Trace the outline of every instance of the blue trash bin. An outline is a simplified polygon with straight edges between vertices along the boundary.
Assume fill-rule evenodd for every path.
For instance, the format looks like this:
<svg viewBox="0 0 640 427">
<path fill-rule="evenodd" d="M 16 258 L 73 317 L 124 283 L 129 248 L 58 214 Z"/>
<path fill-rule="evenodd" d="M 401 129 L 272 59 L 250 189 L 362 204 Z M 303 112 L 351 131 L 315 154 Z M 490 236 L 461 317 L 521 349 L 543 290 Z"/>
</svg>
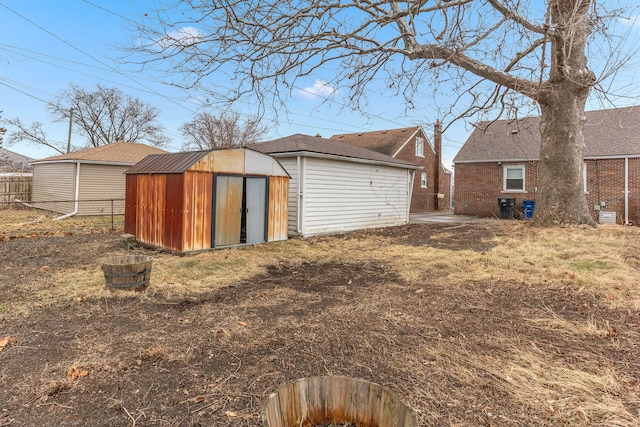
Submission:
<svg viewBox="0 0 640 427">
<path fill-rule="evenodd" d="M 525 200 L 522 202 L 523 208 L 523 212 L 525 220 L 526 219 L 531 219 L 533 216 L 535 209 L 535 201 L 529 200 Z"/>
</svg>

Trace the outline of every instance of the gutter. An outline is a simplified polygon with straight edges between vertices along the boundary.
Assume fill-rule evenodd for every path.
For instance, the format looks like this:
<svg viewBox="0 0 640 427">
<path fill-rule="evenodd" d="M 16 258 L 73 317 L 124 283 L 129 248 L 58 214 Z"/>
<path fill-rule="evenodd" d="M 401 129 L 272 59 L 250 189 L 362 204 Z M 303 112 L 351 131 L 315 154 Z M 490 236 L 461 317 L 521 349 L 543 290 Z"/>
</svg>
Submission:
<svg viewBox="0 0 640 427">
<path fill-rule="evenodd" d="M 70 213 L 55 218 L 52 220 L 61 220 L 73 216 L 77 214 L 79 209 L 79 194 L 80 172 L 80 166 L 81 162 L 77 160 L 76 165 L 76 171 L 75 194 L 75 203 L 74 210 Z"/>
</svg>

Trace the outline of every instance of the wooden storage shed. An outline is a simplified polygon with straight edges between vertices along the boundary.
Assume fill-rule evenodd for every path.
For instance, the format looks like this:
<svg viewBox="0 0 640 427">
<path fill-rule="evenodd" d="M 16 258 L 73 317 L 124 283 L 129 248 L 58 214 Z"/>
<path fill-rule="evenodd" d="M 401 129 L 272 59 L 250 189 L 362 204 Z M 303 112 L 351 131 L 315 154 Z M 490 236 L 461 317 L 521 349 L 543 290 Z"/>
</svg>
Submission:
<svg viewBox="0 0 640 427">
<path fill-rule="evenodd" d="M 126 172 L 126 191 L 125 232 L 134 235 L 137 241 L 182 252 L 283 240 L 287 239 L 287 214 L 289 175 L 276 159 L 268 155 L 246 148 L 227 149 L 166 154 L 148 156 Z"/>
</svg>

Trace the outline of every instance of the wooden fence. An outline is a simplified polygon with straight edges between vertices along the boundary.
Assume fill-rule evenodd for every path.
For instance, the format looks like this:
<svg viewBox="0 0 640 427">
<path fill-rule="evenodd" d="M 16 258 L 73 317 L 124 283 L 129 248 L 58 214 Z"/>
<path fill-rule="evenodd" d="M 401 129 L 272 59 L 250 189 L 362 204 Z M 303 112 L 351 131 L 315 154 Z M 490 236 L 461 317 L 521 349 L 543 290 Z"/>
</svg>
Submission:
<svg viewBox="0 0 640 427">
<path fill-rule="evenodd" d="M 17 199 L 18 200 L 27 202 L 31 201 L 32 187 L 32 176 L 0 176 L 0 204 L 13 202 Z"/>
</svg>

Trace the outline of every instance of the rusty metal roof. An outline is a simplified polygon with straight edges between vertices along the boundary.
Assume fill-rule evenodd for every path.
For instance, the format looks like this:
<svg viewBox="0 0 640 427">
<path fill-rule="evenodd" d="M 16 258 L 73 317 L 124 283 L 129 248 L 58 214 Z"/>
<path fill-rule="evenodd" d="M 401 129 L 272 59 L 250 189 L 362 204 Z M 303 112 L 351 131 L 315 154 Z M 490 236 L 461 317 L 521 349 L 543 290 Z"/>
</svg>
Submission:
<svg viewBox="0 0 640 427">
<path fill-rule="evenodd" d="M 202 150 L 200 151 L 160 154 L 149 155 L 125 172 L 127 174 L 139 174 L 162 173 L 183 173 L 191 166 L 202 158 L 212 150 Z"/>
</svg>

